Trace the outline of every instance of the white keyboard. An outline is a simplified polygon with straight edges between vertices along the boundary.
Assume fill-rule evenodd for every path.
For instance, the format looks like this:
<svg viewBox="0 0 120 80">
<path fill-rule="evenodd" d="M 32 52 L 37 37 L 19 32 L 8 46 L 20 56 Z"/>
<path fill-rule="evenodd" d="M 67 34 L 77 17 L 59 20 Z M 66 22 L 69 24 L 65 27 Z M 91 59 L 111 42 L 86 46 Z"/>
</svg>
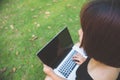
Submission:
<svg viewBox="0 0 120 80">
<path fill-rule="evenodd" d="M 65 64 L 63 64 L 59 67 L 58 71 L 67 78 L 77 64 L 74 62 L 72 58 L 73 56 L 74 55 L 79 52 L 76 51 L 74 50 L 70 53 L 72 53 L 67 59 L 64 63 Z"/>
</svg>

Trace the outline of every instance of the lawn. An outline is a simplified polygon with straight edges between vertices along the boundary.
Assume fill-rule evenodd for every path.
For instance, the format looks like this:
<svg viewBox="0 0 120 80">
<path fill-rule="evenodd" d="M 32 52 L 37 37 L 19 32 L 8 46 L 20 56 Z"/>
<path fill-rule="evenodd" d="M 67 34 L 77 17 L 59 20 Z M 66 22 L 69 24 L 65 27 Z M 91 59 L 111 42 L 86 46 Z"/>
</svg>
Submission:
<svg viewBox="0 0 120 80">
<path fill-rule="evenodd" d="M 67 26 L 73 39 L 74 43 L 78 41 L 78 36 L 77 32 L 80 27 L 79 13 L 81 8 L 81 7 L 85 1 L 86 0 L 0 0 L 0 80 L 44 80 L 45 75 L 42 70 L 43 67 L 42 64 L 36 55 L 37 51 L 39 50 L 49 41 L 62 29 L 66 26 Z"/>
</svg>

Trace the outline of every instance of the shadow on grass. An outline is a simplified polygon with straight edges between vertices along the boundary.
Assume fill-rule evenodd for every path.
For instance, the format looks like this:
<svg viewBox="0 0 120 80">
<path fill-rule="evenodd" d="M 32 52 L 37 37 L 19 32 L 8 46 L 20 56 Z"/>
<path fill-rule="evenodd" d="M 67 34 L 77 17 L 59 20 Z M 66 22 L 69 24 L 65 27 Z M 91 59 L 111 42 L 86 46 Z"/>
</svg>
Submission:
<svg viewBox="0 0 120 80">
<path fill-rule="evenodd" d="M 8 0 L 0 0 L 0 6 L 5 4 L 6 3 L 10 1 Z"/>
<path fill-rule="evenodd" d="M 0 0 L 0 10 L 3 9 L 6 4 L 10 2 L 10 0 Z"/>
</svg>

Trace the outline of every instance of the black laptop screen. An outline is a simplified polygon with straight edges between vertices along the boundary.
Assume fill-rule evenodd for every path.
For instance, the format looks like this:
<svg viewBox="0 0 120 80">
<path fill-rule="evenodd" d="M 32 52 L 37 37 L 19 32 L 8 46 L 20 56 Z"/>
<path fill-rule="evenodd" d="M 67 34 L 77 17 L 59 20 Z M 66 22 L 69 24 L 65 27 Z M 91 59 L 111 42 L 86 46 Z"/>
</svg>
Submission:
<svg viewBox="0 0 120 80">
<path fill-rule="evenodd" d="M 43 63 L 53 68 L 56 68 L 57 66 L 61 61 L 68 53 L 71 49 L 73 45 L 73 41 L 72 41 L 71 37 L 67 28 L 65 28 L 58 34 L 46 45 L 37 53 L 37 55 Z"/>
</svg>

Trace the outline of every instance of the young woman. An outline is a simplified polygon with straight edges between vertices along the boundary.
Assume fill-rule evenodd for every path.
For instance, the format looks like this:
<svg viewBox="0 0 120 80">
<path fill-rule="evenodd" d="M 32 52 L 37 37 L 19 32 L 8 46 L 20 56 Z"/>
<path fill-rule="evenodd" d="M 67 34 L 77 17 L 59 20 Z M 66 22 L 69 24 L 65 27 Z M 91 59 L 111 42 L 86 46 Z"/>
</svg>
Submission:
<svg viewBox="0 0 120 80">
<path fill-rule="evenodd" d="M 76 80 L 120 80 L 120 42 L 120 20 L 120 1 L 118 0 L 94 0 L 89 2 L 82 8 L 82 9 L 80 17 L 82 28 L 82 29 L 80 32 L 80 40 L 82 40 L 81 47 L 83 47 L 86 52 L 88 56 L 89 57 L 85 60 L 81 55 L 74 56 L 73 59 L 74 60 L 78 60 L 80 61 L 75 63 L 80 64 L 81 64 L 76 73 L 77 77 L 76 76 Z M 44 65 L 44 71 L 47 75 L 46 80 L 64 80 L 66 79 L 62 78 L 53 72 L 53 70 L 48 66 Z M 81 37 L 82 36 L 84 37 Z"/>
</svg>

